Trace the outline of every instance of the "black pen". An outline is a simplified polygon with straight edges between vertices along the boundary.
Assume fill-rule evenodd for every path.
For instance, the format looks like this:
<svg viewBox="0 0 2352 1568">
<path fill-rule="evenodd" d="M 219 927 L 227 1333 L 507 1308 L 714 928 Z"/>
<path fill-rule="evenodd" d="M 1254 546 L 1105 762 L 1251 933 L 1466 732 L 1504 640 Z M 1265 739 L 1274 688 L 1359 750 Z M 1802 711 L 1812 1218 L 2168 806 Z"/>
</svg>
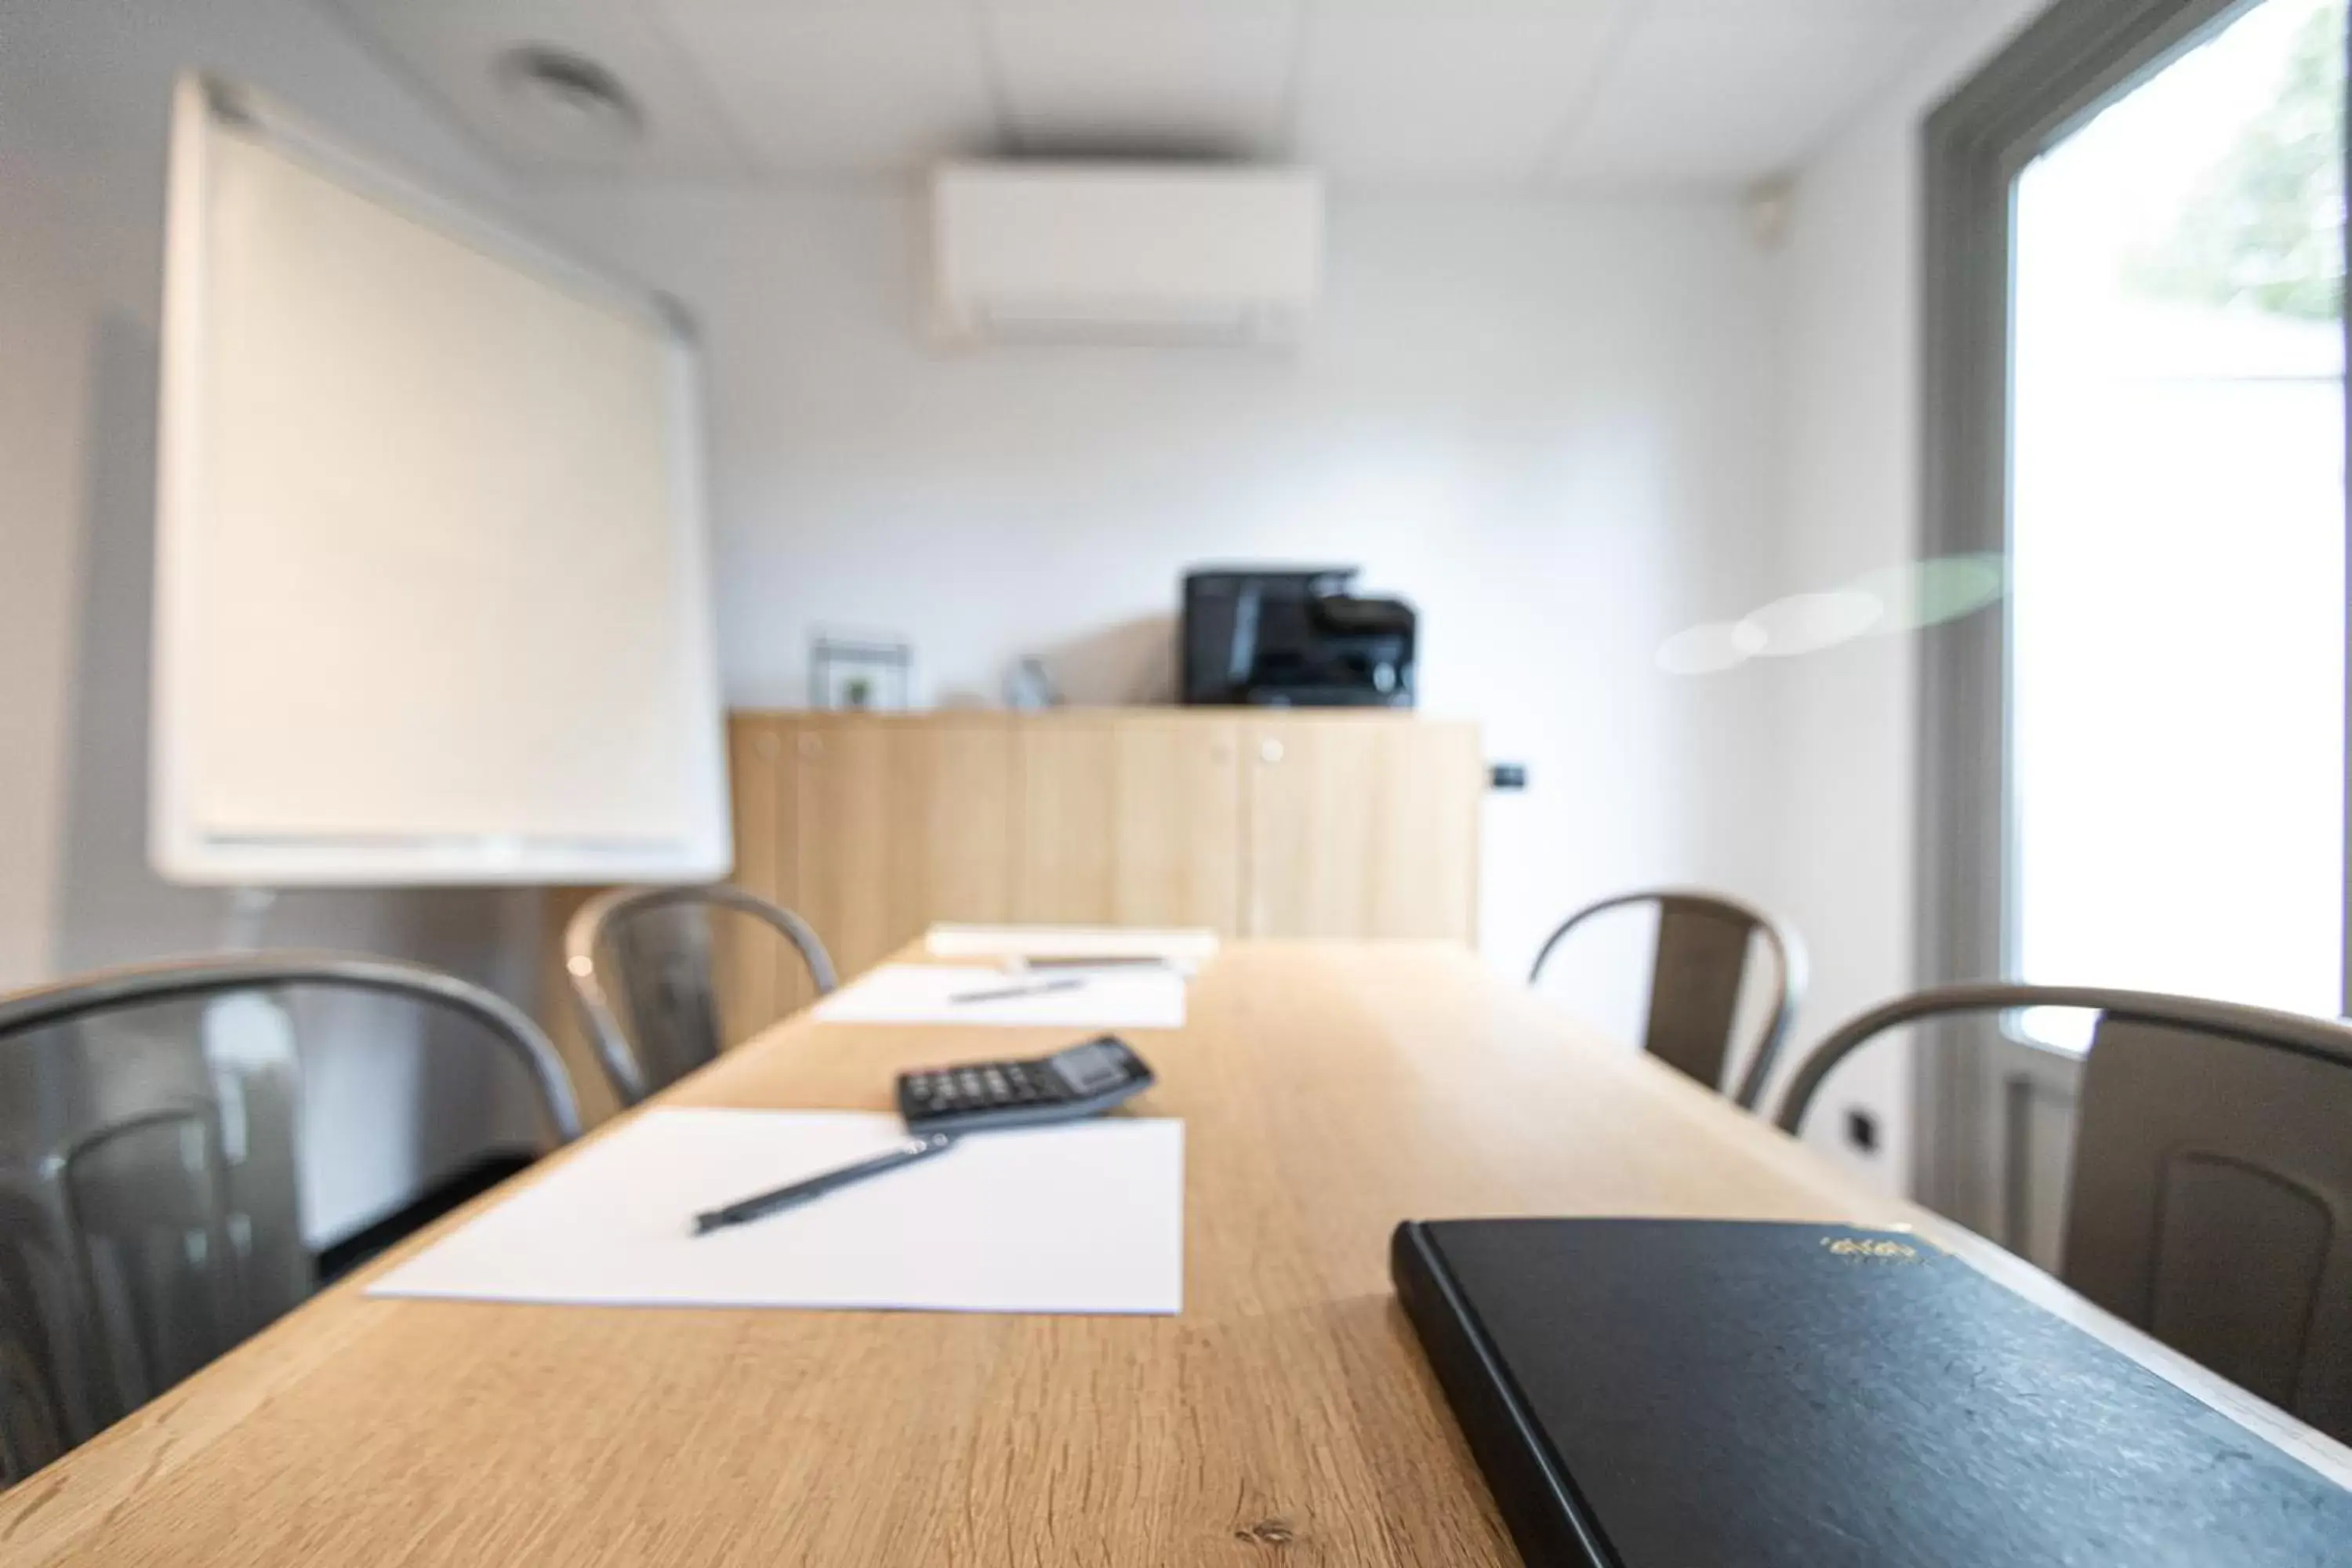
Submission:
<svg viewBox="0 0 2352 1568">
<path fill-rule="evenodd" d="M 749 1222 L 814 1199 L 845 1186 L 942 1152 L 955 1145 L 956 1135 L 943 1132 L 911 1138 L 879 1155 L 695 1215 L 694 1233 L 698 1236 L 718 1229 Z"/>
<path fill-rule="evenodd" d="M 1004 1000 L 1075 990 L 1086 985 L 1087 976 L 1070 975 L 1059 978 L 950 994 L 947 1001 L 958 1005 Z"/>
</svg>

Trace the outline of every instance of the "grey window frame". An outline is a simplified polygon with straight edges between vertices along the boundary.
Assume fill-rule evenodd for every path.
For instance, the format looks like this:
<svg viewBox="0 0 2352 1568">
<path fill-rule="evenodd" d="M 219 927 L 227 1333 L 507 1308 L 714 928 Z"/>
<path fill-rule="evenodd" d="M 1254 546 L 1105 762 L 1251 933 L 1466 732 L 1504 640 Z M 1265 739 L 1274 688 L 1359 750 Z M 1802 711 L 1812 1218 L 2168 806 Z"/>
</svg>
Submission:
<svg viewBox="0 0 2352 1568">
<path fill-rule="evenodd" d="M 1927 116 L 1922 137 L 1921 557 L 2009 552 L 2013 182 L 2025 166 L 2105 106 L 2257 0 L 2057 0 Z M 2008 771 L 2011 621 L 2005 598 L 1990 611 L 1926 633 L 1918 663 L 1916 974 L 1923 986 L 2005 977 L 2004 906 L 2011 847 L 2005 799 Z M 1966 1209 L 1965 1130 L 1998 1108 L 1979 1104 L 1984 1089 L 1955 1038 L 1929 1037 L 1916 1079 L 1915 1193 L 1947 1213 Z M 2347 921 L 2347 987 L 2352 993 L 2352 920 Z"/>
</svg>

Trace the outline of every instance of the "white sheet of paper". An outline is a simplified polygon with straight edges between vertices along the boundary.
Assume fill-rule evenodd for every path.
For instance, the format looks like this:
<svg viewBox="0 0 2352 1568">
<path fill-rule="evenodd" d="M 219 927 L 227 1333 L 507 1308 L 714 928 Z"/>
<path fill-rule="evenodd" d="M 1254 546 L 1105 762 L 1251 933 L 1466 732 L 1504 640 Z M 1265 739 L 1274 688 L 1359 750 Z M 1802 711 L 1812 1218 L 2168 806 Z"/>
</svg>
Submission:
<svg viewBox="0 0 2352 1568">
<path fill-rule="evenodd" d="M 988 960 L 1038 959 L 1159 958 L 1180 967 L 1194 968 L 1215 954 L 1219 938 L 1207 929 L 1169 929 L 1026 926 L 972 926 L 942 924 L 930 927 L 926 937 L 926 949 L 932 957 Z"/>
<path fill-rule="evenodd" d="M 1185 1017 L 1184 977 L 1172 970 L 1103 971 L 1057 977 L 1048 973 L 1011 974 L 1000 969 L 957 965 L 886 964 L 876 968 L 817 1004 L 813 1016 L 828 1023 L 982 1025 L 1112 1029 L 1171 1029 L 1182 1027 Z M 1021 991 L 989 1001 L 958 1002 L 959 994 Z M 1064 981 L 1048 991 L 1032 988 Z"/>
<path fill-rule="evenodd" d="M 649 1110 L 369 1286 L 369 1294 L 562 1304 L 889 1309 L 991 1312 L 1171 1314 L 1181 1310 L 1183 1237 L 1182 1122 L 1112 1117 L 1054 1127 L 970 1135 L 949 1152 L 757 1221 L 693 1237 L 694 1214 L 878 1153 L 907 1136 L 897 1117 L 864 1112 L 662 1109 Z"/>
</svg>

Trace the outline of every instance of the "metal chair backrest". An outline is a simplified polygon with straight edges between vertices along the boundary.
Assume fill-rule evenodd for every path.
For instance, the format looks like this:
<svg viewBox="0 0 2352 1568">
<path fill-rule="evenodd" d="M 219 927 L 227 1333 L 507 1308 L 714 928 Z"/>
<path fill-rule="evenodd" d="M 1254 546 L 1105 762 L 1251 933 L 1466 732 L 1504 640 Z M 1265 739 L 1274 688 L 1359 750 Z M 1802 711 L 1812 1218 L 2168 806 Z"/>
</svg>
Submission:
<svg viewBox="0 0 2352 1568">
<path fill-rule="evenodd" d="M 1815 1050 L 1791 1082 L 1777 1121 L 1793 1133 L 1828 1072 L 1868 1040 L 1897 1026 L 1946 1016 L 2042 1006 L 2094 1009 L 2101 1015 L 2084 1067 L 2060 1277 L 2083 1295 L 2200 1363 L 2339 1439 L 2352 1440 L 2352 1028 L 2317 1018 L 2191 998 L 2095 988 L 1990 984 L 1937 988 L 1880 1006 L 1837 1030 Z"/>
<path fill-rule="evenodd" d="M 299 1084 L 294 1026 L 278 994 L 291 987 L 384 994 L 466 1016 L 517 1058 L 530 1073 L 551 1129 L 562 1141 L 578 1135 L 578 1111 L 558 1053 L 536 1026 L 504 1000 L 468 983 L 417 964 L 335 954 L 289 953 L 177 960 L 109 970 L 0 998 L 0 1479 L 11 1484 L 163 1391 L 307 1298 L 314 1280 L 301 1230 L 298 1181 Z"/>
<path fill-rule="evenodd" d="M 731 910 L 762 921 L 787 939 L 805 964 L 819 995 L 832 992 L 837 984 L 832 962 L 817 934 L 793 911 L 730 884 L 616 889 L 591 899 L 572 917 L 565 932 L 565 967 L 594 1048 L 620 1102 L 631 1105 L 715 1058 L 723 1046 L 709 913 L 715 909 Z"/>
<path fill-rule="evenodd" d="M 1643 1046 L 1646 1052 L 1719 1091 L 1734 1048 L 1733 1035 L 1751 945 L 1759 939 L 1774 963 L 1772 1003 L 1733 1098 L 1744 1109 L 1755 1110 L 1759 1101 L 1805 988 L 1805 950 L 1793 930 L 1761 910 L 1720 894 L 1670 889 L 1633 891 L 1600 900 L 1570 915 L 1545 942 L 1529 973 L 1530 986 L 1538 982 L 1551 953 L 1570 932 L 1597 915 L 1630 907 L 1654 904 L 1659 916 Z"/>
</svg>

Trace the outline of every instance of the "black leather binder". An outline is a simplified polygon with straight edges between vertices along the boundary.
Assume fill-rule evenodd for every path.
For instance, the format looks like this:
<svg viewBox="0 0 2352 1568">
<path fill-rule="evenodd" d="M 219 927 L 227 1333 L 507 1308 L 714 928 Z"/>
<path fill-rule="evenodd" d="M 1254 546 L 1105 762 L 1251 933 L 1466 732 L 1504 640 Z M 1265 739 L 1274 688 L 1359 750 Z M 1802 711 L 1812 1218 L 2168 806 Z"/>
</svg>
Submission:
<svg viewBox="0 0 2352 1568">
<path fill-rule="evenodd" d="M 1634 1568 L 2066 1568 L 2352 1564 L 2352 1494 L 2105 1345 L 1910 1235 L 1822 1226 L 1633 1220 L 1472 1220 L 1401 1225 L 1391 1256 L 1396 1289 L 1522 1553 L 1530 1564 Z"/>
</svg>

